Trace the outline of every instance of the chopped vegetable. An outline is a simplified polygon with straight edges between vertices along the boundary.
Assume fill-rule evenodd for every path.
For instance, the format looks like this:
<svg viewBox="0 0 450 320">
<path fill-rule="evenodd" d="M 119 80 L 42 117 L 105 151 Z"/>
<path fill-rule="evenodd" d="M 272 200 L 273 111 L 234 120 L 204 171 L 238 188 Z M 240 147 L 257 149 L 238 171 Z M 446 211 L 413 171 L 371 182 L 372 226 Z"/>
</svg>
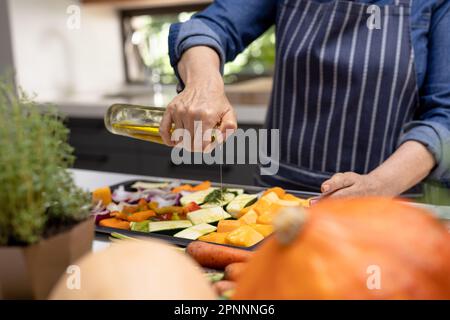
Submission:
<svg viewBox="0 0 450 320">
<path fill-rule="evenodd" d="M 153 209 L 153 210 L 156 214 L 161 215 L 169 213 L 174 213 L 183 214 L 185 210 L 184 209 L 183 207 L 179 206 L 167 206 L 165 207 L 158 207 Z"/>
<path fill-rule="evenodd" d="M 186 252 L 203 267 L 211 268 L 220 270 L 225 268 L 228 265 L 235 262 L 245 262 L 249 260 L 253 253 L 245 250 L 218 245 L 199 241 L 192 241 L 187 247 Z"/>
<path fill-rule="evenodd" d="M 238 220 L 220 220 L 217 227 L 217 232 L 221 233 L 228 232 L 232 231 L 238 228 L 242 225 L 242 222 Z"/>
<path fill-rule="evenodd" d="M 215 190 L 211 193 L 205 198 L 205 202 L 201 204 L 202 209 L 203 208 L 209 208 L 218 206 L 222 206 L 221 207 L 226 205 L 236 197 L 236 194 L 231 192 L 227 192 L 223 191 L 222 194 L 219 189 Z"/>
<path fill-rule="evenodd" d="M 172 191 L 174 193 L 178 193 L 182 191 L 188 191 L 192 192 L 204 190 L 209 189 L 211 186 L 211 182 L 209 181 L 205 181 L 194 187 L 188 184 L 182 185 L 178 187 L 173 188 Z"/>
<path fill-rule="evenodd" d="M 187 214 L 187 217 L 193 224 L 210 223 L 216 222 L 221 220 L 230 218 L 231 217 L 222 207 L 218 206 L 218 207 L 203 209 L 191 212 Z"/>
<path fill-rule="evenodd" d="M 180 193 L 182 191 L 192 191 L 192 186 L 188 184 L 184 184 L 186 185 L 183 185 L 173 188 L 171 192 L 174 193 Z"/>
<path fill-rule="evenodd" d="M 278 213 L 277 211 L 272 211 L 274 212 L 269 212 L 262 215 L 258 216 L 256 223 L 259 224 L 272 225 L 273 220 L 274 220 Z"/>
<path fill-rule="evenodd" d="M 137 212 L 128 216 L 128 221 L 133 222 L 141 222 L 145 220 L 147 220 L 151 217 L 155 216 L 156 215 L 154 211 L 150 210 L 146 210 L 148 211 L 143 211 Z"/>
<path fill-rule="evenodd" d="M 239 221 L 243 224 L 255 224 L 257 221 L 258 215 L 255 210 L 250 210 L 250 211 L 245 214 L 245 215 L 240 218 L 239 217 Z"/>
<path fill-rule="evenodd" d="M 92 197 L 93 203 L 98 203 L 100 200 L 102 204 L 104 206 L 105 206 L 109 205 L 112 201 L 112 196 L 111 191 L 109 187 L 101 187 L 103 188 L 98 188 L 92 192 Z"/>
<path fill-rule="evenodd" d="M 185 212 L 186 213 L 198 210 L 202 209 L 201 208 L 198 204 L 194 202 L 192 202 L 188 203 L 188 204 L 184 206 Z"/>
<path fill-rule="evenodd" d="M 127 205 L 129 206 L 124 206 L 122 210 L 123 213 L 127 214 L 131 214 L 137 212 L 139 209 L 137 205 Z"/>
<path fill-rule="evenodd" d="M 142 182 L 135 182 L 131 187 L 131 188 L 136 189 L 148 189 L 146 190 L 152 189 L 156 189 L 165 188 L 169 186 L 169 183 L 167 182 L 156 183 Z"/>
<path fill-rule="evenodd" d="M 257 195 L 241 194 L 237 196 L 232 200 L 232 201 L 227 204 L 226 211 L 229 213 L 234 217 L 236 217 L 242 209 L 254 203 L 257 199 Z"/>
<path fill-rule="evenodd" d="M 225 188 L 221 189 L 216 189 L 211 192 L 205 197 L 204 202 L 204 203 L 208 203 L 212 204 L 216 203 L 217 204 L 221 202 L 224 198 L 224 194 L 228 193 L 227 192 Z"/>
<path fill-rule="evenodd" d="M 205 202 L 205 198 L 209 195 L 208 194 L 217 189 L 218 188 L 209 188 L 207 189 L 191 193 L 184 196 L 180 198 L 180 203 L 183 207 L 189 203 L 194 202 L 198 204 L 201 204 Z"/>
<path fill-rule="evenodd" d="M 181 229 L 188 228 L 192 226 L 192 223 L 188 220 L 180 220 L 178 221 L 167 221 L 149 222 L 149 227 L 148 231 L 151 232 L 161 231 L 168 230 Z"/>
<path fill-rule="evenodd" d="M 250 224 L 249 226 L 251 227 L 265 237 L 266 237 L 273 233 L 274 229 L 275 228 L 271 225 L 257 224 Z"/>
<path fill-rule="evenodd" d="M 149 209 L 148 204 L 148 202 L 144 199 L 143 198 L 139 200 L 137 206 L 138 206 L 138 210 L 141 211 L 145 211 Z"/>
<path fill-rule="evenodd" d="M 132 231 L 147 232 L 149 232 L 149 222 L 151 221 L 146 220 L 145 221 L 139 222 L 131 222 L 130 227 Z"/>
<path fill-rule="evenodd" d="M 226 244 L 226 237 L 228 236 L 229 232 L 219 232 L 221 233 L 216 232 L 212 232 L 212 233 L 199 237 L 198 240 L 203 241 L 215 243 L 220 244 Z"/>
<path fill-rule="evenodd" d="M 135 238 L 115 232 L 112 232 L 111 234 L 111 238 L 112 237 L 116 239 L 123 240 L 130 240 L 139 241 L 139 239 Z"/>
<path fill-rule="evenodd" d="M 129 215 L 122 212 L 116 211 L 111 213 L 111 216 L 116 218 L 119 219 L 123 220 L 128 221 L 128 219 Z"/>
<path fill-rule="evenodd" d="M 256 203 L 255 203 L 251 205 L 242 209 L 242 210 L 234 217 L 238 219 L 239 218 L 246 214 L 247 212 L 251 210 L 255 207 Z"/>
<path fill-rule="evenodd" d="M 238 246 L 250 246 L 270 235 L 273 231 L 272 222 L 278 213 L 278 209 L 288 206 L 309 206 L 309 200 L 304 200 L 287 193 L 279 187 L 271 188 L 258 194 L 244 194 L 244 190 L 240 188 L 222 188 L 212 187 L 209 180 L 196 185 L 163 182 L 159 183 L 137 182 L 131 186 L 137 191 L 127 191 L 122 184 L 112 192 L 108 187 L 96 189 L 93 193 L 91 198 L 96 199 L 96 204 L 91 211 L 96 218 L 96 223 L 100 225 L 142 232 L 154 232 L 168 230 L 175 230 L 180 231 L 174 236 L 194 240 L 199 240 L 219 244 L 228 244 Z M 217 222 L 217 227 L 210 225 Z"/>
<path fill-rule="evenodd" d="M 282 198 L 285 194 L 285 190 L 279 187 L 274 187 L 266 190 L 263 194 L 263 196 L 264 196 L 272 192 L 276 194 L 279 198 Z"/>
<path fill-rule="evenodd" d="M 258 232 L 249 226 L 245 225 L 229 233 L 226 239 L 227 243 L 232 245 L 245 247 L 249 247 L 255 245 L 265 238 Z"/>
<path fill-rule="evenodd" d="M 130 224 L 128 221 L 124 221 L 116 218 L 107 218 L 109 219 L 104 219 L 99 222 L 99 226 L 114 228 L 128 230 L 130 229 Z"/>
<path fill-rule="evenodd" d="M 195 225 L 186 229 L 183 230 L 175 234 L 174 237 L 176 237 L 188 239 L 195 240 L 202 236 L 203 235 L 213 232 L 217 229 L 216 227 L 209 224 L 203 223 L 201 224 Z"/>
<path fill-rule="evenodd" d="M 211 187 L 211 182 L 207 180 L 203 182 L 198 185 L 194 186 L 192 189 L 192 191 L 199 191 L 203 190 L 208 189 Z"/>
</svg>

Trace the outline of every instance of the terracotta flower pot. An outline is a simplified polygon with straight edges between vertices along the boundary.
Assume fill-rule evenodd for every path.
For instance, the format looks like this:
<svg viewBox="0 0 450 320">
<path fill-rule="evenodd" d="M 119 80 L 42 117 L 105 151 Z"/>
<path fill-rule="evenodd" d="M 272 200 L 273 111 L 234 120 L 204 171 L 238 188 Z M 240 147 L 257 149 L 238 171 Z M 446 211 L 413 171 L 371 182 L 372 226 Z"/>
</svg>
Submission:
<svg viewBox="0 0 450 320">
<path fill-rule="evenodd" d="M 86 220 L 75 225 L 70 229 L 43 240 L 36 244 L 28 246 L 0 246 L 0 299 L 46 299 L 52 288 L 66 268 L 83 255 L 91 250 L 94 233 L 94 222 L 92 218 Z"/>
</svg>

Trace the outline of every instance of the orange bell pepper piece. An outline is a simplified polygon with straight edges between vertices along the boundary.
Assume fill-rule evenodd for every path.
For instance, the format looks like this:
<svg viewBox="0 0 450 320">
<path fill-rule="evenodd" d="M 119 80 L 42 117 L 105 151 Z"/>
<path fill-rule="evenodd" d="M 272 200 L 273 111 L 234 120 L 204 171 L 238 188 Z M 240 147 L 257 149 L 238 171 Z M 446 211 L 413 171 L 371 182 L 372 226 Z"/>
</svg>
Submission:
<svg viewBox="0 0 450 320">
<path fill-rule="evenodd" d="M 192 186 L 188 184 L 184 184 L 186 185 L 183 185 L 176 187 L 171 190 L 172 193 L 178 193 L 182 191 L 192 191 Z"/>
<path fill-rule="evenodd" d="M 128 221 L 124 221 L 116 218 L 110 218 L 106 219 L 100 220 L 99 224 L 100 226 L 114 228 L 128 230 L 130 229 L 130 224 Z"/>
<path fill-rule="evenodd" d="M 205 190 L 211 187 L 211 182 L 207 180 L 208 181 L 205 181 L 197 185 L 192 188 L 192 191 L 198 191 Z"/>
<path fill-rule="evenodd" d="M 128 217 L 128 221 L 133 222 L 141 222 L 147 220 L 151 217 L 155 216 L 156 214 L 155 212 L 151 210 L 146 210 L 148 211 L 142 211 L 134 213 L 129 216 Z"/>
<path fill-rule="evenodd" d="M 92 192 L 92 199 L 93 203 L 97 203 L 102 200 L 102 204 L 105 206 L 112 202 L 112 198 L 111 189 L 108 187 L 103 187 L 97 189 Z"/>
</svg>

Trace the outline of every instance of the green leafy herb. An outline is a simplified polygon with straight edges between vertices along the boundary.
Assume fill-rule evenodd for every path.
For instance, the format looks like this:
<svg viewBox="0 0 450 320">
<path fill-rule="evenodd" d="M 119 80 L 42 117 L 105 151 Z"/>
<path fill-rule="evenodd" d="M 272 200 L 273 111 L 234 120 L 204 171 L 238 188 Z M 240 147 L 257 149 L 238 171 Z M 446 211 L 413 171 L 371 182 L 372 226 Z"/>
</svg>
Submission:
<svg viewBox="0 0 450 320">
<path fill-rule="evenodd" d="M 222 188 L 220 189 L 216 189 L 209 193 L 205 198 L 202 204 L 209 203 L 213 204 L 215 203 L 219 203 L 224 200 L 224 194 L 227 193 L 227 189 L 226 188 Z"/>
<path fill-rule="evenodd" d="M 23 92 L 17 94 L 12 83 L 5 78 L 0 78 L 0 220 L 0 245 L 17 244 L 29 244 L 37 242 L 43 237 L 84 219 L 89 215 L 89 206 L 90 198 L 88 194 L 76 187 L 70 174 L 66 169 L 72 165 L 74 160 L 72 147 L 67 143 L 69 130 L 64 126 L 62 119 L 58 116 L 54 107 L 45 106 L 45 110 L 34 102 Z"/>
</svg>

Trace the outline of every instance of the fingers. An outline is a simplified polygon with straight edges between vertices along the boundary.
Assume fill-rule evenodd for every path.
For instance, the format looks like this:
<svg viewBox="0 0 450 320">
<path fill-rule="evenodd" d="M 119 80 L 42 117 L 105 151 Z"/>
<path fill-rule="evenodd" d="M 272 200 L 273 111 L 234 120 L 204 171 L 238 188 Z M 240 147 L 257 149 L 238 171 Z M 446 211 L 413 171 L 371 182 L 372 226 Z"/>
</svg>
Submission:
<svg viewBox="0 0 450 320">
<path fill-rule="evenodd" d="M 330 179 L 326 181 L 322 184 L 321 189 L 322 193 L 334 193 L 338 190 L 350 187 L 356 182 L 357 174 L 352 172 L 349 172 L 345 173 L 337 173 L 330 178 Z"/>
<path fill-rule="evenodd" d="M 236 116 L 234 110 L 230 107 L 229 111 L 224 114 L 221 120 L 221 125 L 220 123 L 219 131 L 221 132 L 223 140 L 224 142 L 237 128 L 237 123 Z"/>
<path fill-rule="evenodd" d="M 169 146 L 173 146 L 174 144 L 171 140 L 172 116 L 168 106 L 165 112 L 161 121 L 159 131 L 161 137 L 164 143 L 165 144 Z"/>
<path fill-rule="evenodd" d="M 171 139 L 170 131 L 174 123 L 174 129 L 185 129 L 182 147 L 189 151 L 198 152 L 204 152 L 207 150 L 212 150 L 213 138 L 213 131 L 217 131 L 215 135 L 218 141 L 214 141 L 214 147 L 218 142 L 222 143 L 223 139 L 221 134 L 228 136 L 233 133 L 237 126 L 235 114 L 224 94 L 214 95 L 207 91 L 195 89 L 186 89 L 176 97 L 168 106 L 160 127 L 160 133 L 164 143 L 170 146 L 176 144 Z M 221 127 L 216 128 L 217 124 Z"/>
<path fill-rule="evenodd" d="M 344 198 L 355 197 L 359 196 L 358 189 L 353 186 L 349 186 L 351 187 L 346 187 L 336 191 L 329 196 L 331 198 Z"/>
<path fill-rule="evenodd" d="M 183 109 L 174 107 L 174 109 L 172 109 L 172 117 L 174 125 L 174 130 L 181 129 L 185 129 L 183 119 Z M 184 131 L 182 135 L 175 136 L 172 135 L 171 140 L 172 138 L 173 143 L 184 146 L 185 142 L 186 144 L 185 138 L 185 134 Z"/>
<path fill-rule="evenodd" d="M 205 132 L 206 136 L 205 137 L 205 141 L 208 142 L 204 148 L 204 152 L 211 152 L 217 146 L 225 142 L 229 136 L 233 134 L 237 128 L 237 123 L 235 113 L 231 106 L 230 106 L 228 110 L 223 115 L 220 121 L 220 125 L 211 129 L 212 135 L 210 135 Z M 213 137 L 215 139 L 209 139 Z"/>
</svg>

